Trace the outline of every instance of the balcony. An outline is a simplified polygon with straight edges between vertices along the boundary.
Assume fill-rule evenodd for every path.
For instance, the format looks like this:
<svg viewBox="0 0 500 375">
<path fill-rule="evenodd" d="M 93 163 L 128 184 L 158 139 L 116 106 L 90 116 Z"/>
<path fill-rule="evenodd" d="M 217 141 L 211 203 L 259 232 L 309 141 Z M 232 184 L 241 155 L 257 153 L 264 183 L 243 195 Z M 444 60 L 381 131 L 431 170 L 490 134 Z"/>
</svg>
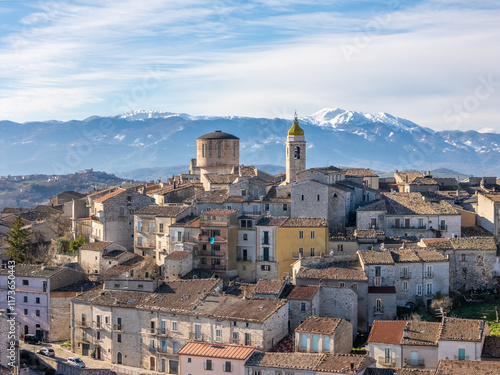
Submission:
<svg viewBox="0 0 500 375">
<path fill-rule="evenodd" d="M 422 359 L 405 359 L 404 362 L 404 367 L 407 368 L 414 368 L 425 367 L 425 361 L 422 357 Z"/>
<path fill-rule="evenodd" d="M 112 330 L 118 332 L 122 332 L 123 330 L 123 325 L 119 324 L 113 324 L 113 326 Z"/>
<path fill-rule="evenodd" d="M 401 271 L 400 275 L 400 279 L 411 279 L 412 276 L 410 271 Z"/>
<path fill-rule="evenodd" d="M 406 226 L 402 225 L 398 226 L 394 225 L 392 227 L 393 230 L 426 230 L 428 226 L 424 225 L 414 225 Z"/>
<path fill-rule="evenodd" d="M 396 366 L 396 363 L 395 358 L 378 357 L 378 365 L 379 365 L 383 367 L 392 367 L 392 368 Z"/>
<path fill-rule="evenodd" d="M 166 328 L 160 328 L 157 330 L 157 334 L 160 336 L 168 336 L 168 332 Z"/>
<path fill-rule="evenodd" d="M 226 268 L 227 267 L 223 264 L 214 264 L 210 265 L 210 268 L 214 270 L 225 270 Z"/>
<path fill-rule="evenodd" d="M 155 347 L 153 346 L 149 346 L 148 349 L 148 351 L 153 353 L 157 351 Z"/>
<path fill-rule="evenodd" d="M 87 335 L 82 335 L 77 337 L 77 341 L 88 343 L 92 342 L 91 341 L 89 336 Z"/>
<path fill-rule="evenodd" d="M 256 261 L 261 262 L 275 262 L 275 257 L 267 256 L 268 257 L 261 256 L 257 256 L 256 259 Z"/>
<path fill-rule="evenodd" d="M 207 235 L 200 235 L 202 236 L 198 236 L 198 241 L 201 243 L 210 243 L 212 238 L 214 239 L 214 243 L 217 244 L 226 243 L 227 241 L 227 239 L 223 237 L 219 236 L 211 237 Z"/>
<path fill-rule="evenodd" d="M 456 360 L 467 360 L 467 361 L 469 360 L 469 356 L 459 356 L 455 355 L 454 358 Z"/>
<path fill-rule="evenodd" d="M 168 347 L 166 346 L 160 346 L 157 348 L 157 352 L 160 354 L 168 354 Z"/>
<path fill-rule="evenodd" d="M 434 274 L 433 271 L 425 271 L 424 274 L 424 276 L 422 277 L 427 278 L 433 278 Z"/>
<path fill-rule="evenodd" d="M 373 314 L 376 315 L 383 315 L 384 313 L 384 308 L 382 307 L 374 307 L 373 310 Z"/>
<path fill-rule="evenodd" d="M 86 320 L 79 320 L 81 321 L 76 321 L 75 326 L 81 328 L 90 328 L 90 322 Z"/>
<path fill-rule="evenodd" d="M 238 255 L 236 259 L 236 261 L 247 262 L 251 262 L 253 261 L 251 257 L 247 256 L 246 257 L 239 255 Z"/>
</svg>

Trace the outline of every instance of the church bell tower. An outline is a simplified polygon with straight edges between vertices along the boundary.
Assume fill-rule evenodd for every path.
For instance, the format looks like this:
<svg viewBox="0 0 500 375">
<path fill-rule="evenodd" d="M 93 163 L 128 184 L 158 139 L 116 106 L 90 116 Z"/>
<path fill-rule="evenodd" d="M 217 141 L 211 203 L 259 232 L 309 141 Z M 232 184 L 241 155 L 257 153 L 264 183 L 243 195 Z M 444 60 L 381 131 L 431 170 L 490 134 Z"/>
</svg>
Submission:
<svg viewBox="0 0 500 375">
<path fill-rule="evenodd" d="M 286 146 L 286 183 L 296 183 L 296 175 L 300 172 L 306 170 L 306 144 L 304 134 L 304 130 L 300 128 L 298 120 L 297 113 L 295 112 L 293 124 L 288 132 Z"/>
</svg>

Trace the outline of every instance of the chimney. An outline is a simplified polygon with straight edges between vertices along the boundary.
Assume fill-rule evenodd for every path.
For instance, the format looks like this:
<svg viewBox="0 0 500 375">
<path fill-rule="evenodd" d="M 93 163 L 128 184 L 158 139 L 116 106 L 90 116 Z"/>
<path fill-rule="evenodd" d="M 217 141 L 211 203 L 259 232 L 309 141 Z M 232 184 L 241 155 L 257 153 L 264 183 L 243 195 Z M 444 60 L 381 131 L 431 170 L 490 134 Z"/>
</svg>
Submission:
<svg viewBox="0 0 500 375">
<path fill-rule="evenodd" d="M 354 370 L 354 364 L 355 366 L 354 362 L 351 362 L 350 365 L 351 372 L 355 371 Z"/>
<path fill-rule="evenodd" d="M 246 300 L 247 298 L 247 292 L 245 287 L 243 295 L 243 299 Z"/>
<path fill-rule="evenodd" d="M 403 242 L 401 247 L 402 249 L 406 249 L 406 242 Z"/>
<path fill-rule="evenodd" d="M 407 326 L 405 326 L 403 332 L 403 338 L 407 338 L 408 336 L 408 330 Z"/>
<path fill-rule="evenodd" d="M 201 300 L 201 294 L 202 293 L 198 292 L 198 298 L 197 296 L 198 300 Z"/>
</svg>

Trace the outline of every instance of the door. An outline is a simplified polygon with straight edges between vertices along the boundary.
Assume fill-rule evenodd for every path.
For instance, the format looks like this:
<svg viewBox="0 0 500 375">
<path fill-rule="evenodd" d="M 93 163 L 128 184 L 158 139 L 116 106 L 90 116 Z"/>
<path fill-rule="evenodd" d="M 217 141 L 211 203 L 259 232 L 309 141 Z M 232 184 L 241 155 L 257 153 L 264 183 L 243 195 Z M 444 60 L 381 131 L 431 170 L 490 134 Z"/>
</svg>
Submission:
<svg viewBox="0 0 500 375">
<path fill-rule="evenodd" d="M 150 357 L 150 370 L 154 371 L 155 369 L 155 357 Z"/>
<path fill-rule="evenodd" d="M 458 359 L 461 360 L 465 360 L 465 349 L 458 349 Z"/>
<path fill-rule="evenodd" d="M 101 348 L 100 346 L 97 346 L 96 351 L 96 359 L 100 360 L 102 359 Z"/>
<path fill-rule="evenodd" d="M 82 344 L 82 355 L 84 356 L 88 356 L 89 354 L 90 345 L 88 344 Z"/>
<path fill-rule="evenodd" d="M 247 249 L 243 249 L 243 261 L 247 261 L 248 252 Z"/>
<path fill-rule="evenodd" d="M 312 352 L 319 352 L 319 336 L 317 335 L 313 335 L 312 340 Z"/>
<path fill-rule="evenodd" d="M 418 353 L 419 352 L 413 351 L 411 353 L 411 365 L 414 366 L 418 366 Z"/>
</svg>

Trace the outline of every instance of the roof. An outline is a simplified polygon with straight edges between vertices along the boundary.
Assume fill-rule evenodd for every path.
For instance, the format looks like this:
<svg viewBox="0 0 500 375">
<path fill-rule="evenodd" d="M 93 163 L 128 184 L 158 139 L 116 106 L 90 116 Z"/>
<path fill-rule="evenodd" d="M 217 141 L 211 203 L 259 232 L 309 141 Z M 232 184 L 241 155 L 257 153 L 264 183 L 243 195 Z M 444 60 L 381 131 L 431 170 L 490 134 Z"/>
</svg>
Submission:
<svg viewBox="0 0 500 375">
<path fill-rule="evenodd" d="M 196 202 L 201 203 L 212 203 L 217 204 L 217 203 L 221 204 L 225 201 L 228 196 L 228 190 L 224 189 L 220 189 L 222 190 L 217 190 L 201 192 L 196 194 L 195 197 Z M 186 200 L 185 201 L 191 202 L 192 198 L 193 197 L 191 197 Z"/>
<path fill-rule="evenodd" d="M 406 338 L 404 334 L 401 343 L 407 345 L 412 345 L 437 346 L 440 333 L 441 329 L 441 323 L 437 322 L 415 321 L 408 321 L 406 327 Z"/>
<path fill-rule="evenodd" d="M 444 320 L 442 329 L 440 337 L 440 340 L 453 341 L 474 341 L 476 342 L 481 341 L 482 333 L 483 333 L 484 321 L 480 320 L 469 319 L 465 319 L 446 317 Z"/>
<path fill-rule="evenodd" d="M 286 221 L 281 224 L 281 227 L 326 227 L 328 226 L 327 221 L 325 218 L 288 218 Z"/>
<path fill-rule="evenodd" d="M 322 358 L 320 364 L 317 366 L 316 371 L 321 372 L 326 372 L 341 373 L 345 374 L 350 372 L 351 364 L 353 367 L 353 374 L 360 373 L 363 369 L 367 368 L 375 363 L 375 360 L 366 355 L 338 354 L 325 354 Z"/>
<path fill-rule="evenodd" d="M 421 193 L 382 193 L 381 196 L 385 201 L 388 215 L 458 215 L 456 209 L 447 202 L 443 201 L 435 202 L 427 202 Z"/>
<path fill-rule="evenodd" d="M 285 298 L 289 300 L 312 300 L 318 291 L 319 290 L 319 286 L 310 285 L 306 286 L 291 285 L 288 295 L 284 295 L 283 298 Z"/>
<path fill-rule="evenodd" d="M 278 218 L 270 217 L 264 217 L 258 221 L 256 225 L 259 226 L 280 226 L 289 218 L 285 217 L 276 217 Z"/>
<path fill-rule="evenodd" d="M 298 326 L 295 330 L 295 332 L 308 332 L 324 334 L 334 334 L 336 330 L 342 319 L 340 318 L 320 317 L 310 316 Z"/>
<path fill-rule="evenodd" d="M 17 277 L 45 278 L 52 277 L 69 269 L 70 268 L 51 266 L 30 265 L 24 264 L 16 264 L 15 271 L 16 278 Z M 5 268 L 6 269 L 0 269 L 0 275 L 4 276 L 9 274 L 9 269 Z"/>
<path fill-rule="evenodd" d="M 485 194 L 483 193 L 482 195 L 487 197 L 489 199 L 495 202 L 500 202 L 500 193 L 491 193 Z"/>
<path fill-rule="evenodd" d="M 368 204 L 361 206 L 356 210 L 362 212 L 365 211 L 379 211 L 386 212 L 387 210 L 385 200 L 381 199 L 372 202 Z"/>
<path fill-rule="evenodd" d="M 483 346 L 482 357 L 491 358 L 500 358 L 500 336 L 485 336 L 484 344 Z"/>
<path fill-rule="evenodd" d="M 365 239 L 373 239 L 378 237 L 379 236 L 384 236 L 385 234 L 386 233 L 382 230 L 368 229 L 357 229 L 354 231 L 354 235 L 356 238 Z"/>
<path fill-rule="evenodd" d="M 126 191 L 125 190 L 125 189 L 118 188 L 118 189 L 112 191 L 94 200 L 94 202 L 102 203 L 109 199 L 118 195 Z"/>
<path fill-rule="evenodd" d="M 450 239 L 454 249 L 467 250 L 497 250 L 497 248 L 494 237 L 461 237 L 455 238 Z"/>
<path fill-rule="evenodd" d="M 287 134 L 289 135 L 296 136 L 303 136 L 304 134 L 304 130 L 301 128 L 300 128 L 297 116 L 295 114 L 295 117 L 291 128 L 289 129 Z"/>
<path fill-rule="evenodd" d="M 207 173 L 203 175 L 205 176 L 205 177 L 210 183 L 217 184 L 232 184 L 239 176 L 240 175 L 234 174 L 223 174 L 211 173 Z"/>
<path fill-rule="evenodd" d="M 477 375 L 494 375 L 498 374 L 500 365 L 500 361 L 476 361 L 454 360 L 440 360 L 440 361 L 436 370 L 435 375 L 468 375 L 472 374 Z"/>
<path fill-rule="evenodd" d="M 209 215 L 216 216 L 227 216 L 237 212 L 236 208 L 231 210 L 227 209 L 211 209 L 211 210 L 203 212 L 202 215 L 205 216 L 211 216 Z"/>
<path fill-rule="evenodd" d="M 364 265 L 373 265 L 390 264 L 394 264 L 394 261 L 391 255 L 391 252 L 387 250 L 380 251 L 372 250 L 358 250 L 358 254 L 361 260 Z"/>
<path fill-rule="evenodd" d="M 171 218 L 175 217 L 189 208 L 188 206 L 164 206 L 150 205 L 135 211 L 135 215 L 152 215 L 158 217 L 171 217 Z"/>
<path fill-rule="evenodd" d="M 378 177 L 378 175 L 368 168 L 342 168 L 346 176 L 350 176 L 369 177 Z"/>
<path fill-rule="evenodd" d="M 302 353 L 298 352 L 288 353 L 269 352 L 265 353 L 254 353 L 246 363 L 246 367 L 250 366 L 269 367 L 291 369 L 315 370 L 320 363 L 324 354 L 316 353 Z"/>
<path fill-rule="evenodd" d="M 417 177 L 410 182 L 409 184 L 414 185 L 438 185 L 437 181 L 432 178 L 430 178 L 423 176 L 425 177 Z"/>
<path fill-rule="evenodd" d="M 412 182 L 415 178 L 419 177 L 423 177 L 422 173 L 418 172 L 395 172 L 394 174 L 395 178 L 397 176 L 401 178 L 404 182 Z"/>
<path fill-rule="evenodd" d="M 375 294 L 395 294 L 396 292 L 396 290 L 394 286 L 369 286 L 368 289 L 368 293 Z"/>
<path fill-rule="evenodd" d="M 426 248 L 415 247 L 415 248 L 406 249 L 408 248 L 393 249 L 390 251 L 393 259 L 397 263 L 409 263 L 432 262 L 448 262 L 444 255 L 435 250 L 426 249 Z"/>
<path fill-rule="evenodd" d="M 378 368 L 370 367 L 365 370 L 364 375 L 434 375 L 435 370 L 422 370 L 410 368 L 396 369 L 390 369 Z"/>
<path fill-rule="evenodd" d="M 165 260 L 179 260 L 184 259 L 191 253 L 188 251 L 174 251 L 166 256 Z"/>
<path fill-rule="evenodd" d="M 104 241 L 97 241 L 95 242 L 88 243 L 80 247 L 81 250 L 92 250 L 97 251 L 102 250 L 111 244 L 112 244 L 112 242 Z"/>
<path fill-rule="evenodd" d="M 375 320 L 372 327 L 368 341 L 369 342 L 389 344 L 399 345 L 403 337 L 404 329 L 406 325 L 407 321 L 391 321 Z"/>
<path fill-rule="evenodd" d="M 448 250 L 453 249 L 453 247 L 450 241 L 450 239 L 446 238 L 434 238 L 430 239 L 424 239 L 420 240 L 426 245 L 426 247 L 437 250 Z"/>
<path fill-rule="evenodd" d="M 252 347 L 235 345 L 219 344 L 200 342 L 188 342 L 178 353 L 179 355 L 200 356 L 214 358 L 219 358 L 237 360 L 246 360 L 256 349 Z"/>
<path fill-rule="evenodd" d="M 235 136 L 228 133 L 223 132 L 219 130 L 216 130 L 216 131 L 202 135 L 196 139 L 234 139 L 238 140 L 239 138 Z"/>
<path fill-rule="evenodd" d="M 285 284 L 285 280 L 271 280 L 259 279 L 254 289 L 253 293 L 256 294 L 265 294 L 278 295 L 282 290 Z"/>
<path fill-rule="evenodd" d="M 368 278 L 358 262 L 339 262 L 337 263 L 330 263 L 323 265 L 319 265 L 306 267 L 304 266 L 300 268 L 296 276 L 299 279 L 314 279 L 337 280 L 368 281 Z"/>
</svg>

